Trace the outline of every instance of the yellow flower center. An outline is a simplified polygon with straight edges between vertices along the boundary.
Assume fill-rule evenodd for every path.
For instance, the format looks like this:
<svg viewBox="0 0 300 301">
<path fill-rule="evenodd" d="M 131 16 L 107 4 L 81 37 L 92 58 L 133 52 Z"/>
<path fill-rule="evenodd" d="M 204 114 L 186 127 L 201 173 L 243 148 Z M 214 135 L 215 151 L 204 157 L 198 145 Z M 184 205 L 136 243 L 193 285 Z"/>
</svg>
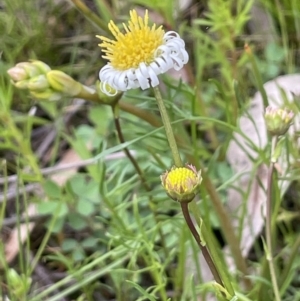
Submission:
<svg viewBox="0 0 300 301">
<path fill-rule="evenodd" d="M 179 167 L 181 168 L 176 168 L 170 171 L 167 176 L 166 181 L 166 189 L 169 191 L 178 190 L 182 193 L 189 191 L 194 187 L 191 186 L 193 186 L 198 182 L 196 174 L 191 170 L 187 168 L 183 167 Z"/>
<path fill-rule="evenodd" d="M 163 45 L 163 40 L 164 32 L 161 26 L 157 28 L 155 23 L 151 28 L 148 25 L 148 10 L 145 14 L 144 19 L 138 16 L 136 11 L 132 10 L 130 13 L 130 19 L 127 25 L 123 23 L 125 31 L 124 35 L 118 28 L 113 21 L 109 21 L 108 27 L 115 38 L 115 41 L 102 36 L 96 36 L 103 41 L 99 46 L 102 47 L 102 51 L 105 55 L 102 57 L 110 61 L 111 65 L 116 69 L 122 71 L 132 68 L 136 68 L 143 62 L 148 65 L 155 60 L 154 54 L 159 45 Z"/>
</svg>

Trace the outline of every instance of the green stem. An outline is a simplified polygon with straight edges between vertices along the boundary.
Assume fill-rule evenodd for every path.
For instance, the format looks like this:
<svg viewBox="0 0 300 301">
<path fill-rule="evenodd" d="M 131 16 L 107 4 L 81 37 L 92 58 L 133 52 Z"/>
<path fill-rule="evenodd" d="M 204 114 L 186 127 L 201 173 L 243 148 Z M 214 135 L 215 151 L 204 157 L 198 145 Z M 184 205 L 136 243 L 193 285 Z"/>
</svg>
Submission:
<svg viewBox="0 0 300 301">
<path fill-rule="evenodd" d="M 162 123 L 160 119 L 155 115 L 148 111 L 135 106 L 129 103 L 127 99 L 123 100 L 125 101 L 119 100 L 118 102 L 119 108 L 123 111 L 131 114 L 143 120 L 153 126 L 157 128 L 162 126 Z M 109 105 L 109 104 L 99 97 L 95 90 L 90 89 L 92 88 L 87 89 L 83 86 L 82 90 L 80 92 L 76 97 L 84 99 L 91 102 L 103 105 Z M 187 140 L 182 138 L 184 137 L 177 135 L 176 140 L 180 146 L 187 148 L 188 143 Z M 191 157 L 190 163 L 192 163 L 192 161 L 193 157 Z"/>
<path fill-rule="evenodd" d="M 164 126 L 166 131 L 167 137 L 172 153 L 175 164 L 178 167 L 182 166 L 182 162 L 179 154 L 176 142 L 171 125 L 166 108 L 165 107 L 158 87 L 153 87 L 154 91 L 155 97 L 157 101 Z M 190 218 L 187 206 L 182 204 L 182 210 L 186 221 L 191 231 L 199 246 L 202 251 L 205 258 L 217 282 L 224 287 L 218 271 L 215 266 L 213 260 L 212 260 L 207 248 L 203 248 L 203 246 L 201 243 L 200 238 Z M 228 291 L 234 295 L 234 292 L 230 282 L 227 277 L 225 277 L 227 286 L 228 286 Z M 213 185 L 207 185 L 212 183 L 206 177 L 206 185 L 210 187 L 210 192 L 214 192 Z M 222 218 L 227 217 L 225 210 L 223 207 L 218 206 L 219 210 L 223 213 Z M 230 226 L 226 227 L 232 229 L 228 234 L 232 237 L 233 229 L 230 223 L 229 218 L 227 218 L 227 223 L 228 221 Z M 240 253 L 239 263 L 243 262 L 243 258 Z M 237 250 L 239 250 L 239 245 L 237 239 L 236 241 L 232 240 L 237 244 Z M 214 199 L 217 200 L 217 193 Z M 217 204 L 221 204 L 220 202 Z"/>
<path fill-rule="evenodd" d="M 207 132 L 210 141 L 210 145 L 211 149 L 216 150 L 219 145 L 219 143 L 218 138 L 214 127 L 213 125 L 208 127 Z M 209 117 L 208 113 L 206 111 L 206 106 L 201 95 L 200 91 L 200 87 L 197 87 L 196 92 L 197 102 L 199 105 L 200 110 L 201 112 L 201 116 Z"/>
<path fill-rule="evenodd" d="M 216 282 L 225 288 L 221 278 L 217 269 L 214 263 L 206 246 L 201 240 L 200 236 L 199 236 L 195 227 L 191 219 L 188 208 L 188 203 L 184 202 L 181 202 L 181 208 L 186 222 L 189 228 L 197 243 L 200 248 L 205 259 Z"/>
<path fill-rule="evenodd" d="M 219 251 L 219 247 L 216 243 L 214 237 L 211 232 L 207 229 L 205 223 L 203 222 L 202 221 L 199 210 L 195 201 L 194 199 L 193 201 L 189 203 L 190 208 L 195 218 L 198 225 L 200 226 L 201 224 L 201 231 L 203 238 L 204 242 L 206 243 L 209 250 L 214 263 L 218 271 L 226 289 L 231 296 L 235 296 L 235 292 L 232 286 L 228 268 L 220 255 Z"/>
<path fill-rule="evenodd" d="M 128 260 L 130 256 L 126 254 L 126 251 L 124 251 L 124 246 L 118 246 L 113 250 L 109 250 L 102 255 L 97 257 L 90 262 L 86 264 L 81 268 L 75 270 L 72 274 L 67 276 L 45 289 L 41 292 L 32 297 L 31 296 L 31 301 L 49 300 L 49 296 L 51 293 L 60 288 L 61 294 L 59 295 L 65 296 L 76 290 L 89 283 L 93 283 L 96 279 L 109 272 L 124 261 Z M 84 282 L 81 282 L 74 286 L 76 283 L 76 279 L 82 276 L 82 275 L 86 275 Z M 95 271 L 97 266 L 102 266 L 100 265 L 104 265 L 103 269 L 98 269 L 100 273 L 93 274 L 93 271 Z M 113 263 L 107 265 L 107 261 L 110 257 L 114 257 Z M 57 295 L 50 298 L 50 300 L 60 300 Z M 73 280 L 74 284 L 70 285 Z M 116 258 L 120 258 L 120 260 L 116 260 Z M 64 291 L 63 287 L 67 287 Z"/>
<path fill-rule="evenodd" d="M 87 18 L 95 24 L 100 28 L 106 32 L 109 33 L 109 31 L 107 25 L 94 13 L 89 9 L 83 1 L 79 0 L 71 0 L 75 7 Z"/>
<path fill-rule="evenodd" d="M 146 180 L 143 173 L 134 157 L 131 154 L 127 147 L 124 147 L 123 150 L 127 157 L 129 159 L 137 173 L 143 185 L 147 191 L 150 191 L 151 189 Z M 114 118 L 114 120 L 115 126 L 120 143 L 124 143 L 126 142 L 122 132 L 120 123 L 119 118 L 118 111 L 118 105 L 116 105 L 112 107 Z"/>
<path fill-rule="evenodd" d="M 203 255 L 212 273 L 216 282 L 226 289 L 233 297 L 234 292 L 230 282 L 227 278 L 225 287 L 223 283 L 218 270 L 216 267 L 214 262 L 206 246 L 202 244 L 201 240 L 193 223 L 190 216 L 187 203 L 181 203 L 182 211 L 186 222 L 190 230 L 202 252 Z M 167 137 L 171 150 L 175 165 L 178 167 L 182 166 L 182 162 L 180 156 L 175 138 L 171 125 L 169 117 L 163 101 L 158 87 L 154 87 L 154 92 L 158 105 Z"/>
<path fill-rule="evenodd" d="M 245 46 L 245 52 L 247 53 L 251 63 L 254 75 L 255 80 L 256 80 L 257 87 L 262 96 L 264 105 L 264 107 L 267 107 L 268 105 L 268 97 L 264 88 L 263 83 L 262 77 L 257 65 L 257 62 L 249 45 L 247 43 Z"/>
<path fill-rule="evenodd" d="M 156 116 L 152 114 L 148 111 L 141 109 L 125 101 L 118 100 L 118 104 L 120 108 L 120 109 L 142 119 L 143 120 L 147 122 L 151 125 L 155 127 L 158 127 L 163 126 L 161 122 Z M 89 89 L 87 89 L 83 86 L 82 90 L 80 92 L 76 97 L 82 98 L 88 101 L 90 101 L 99 104 L 105 105 L 109 105 L 109 104 L 99 97 L 95 90 Z M 120 95 L 120 99 L 121 97 L 123 95 Z"/>
<path fill-rule="evenodd" d="M 52 232 L 58 217 L 62 202 L 60 204 L 53 214 L 53 217 L 52 217 L 46 233 L 47 234 L 43 236 L 43 240 L 42 241 L 39 245 L 39 247 L 30 265 L 28 275 L 31 275 L 34 271 L 42 255 L 42 254 L 45 250 L 50 237 L 53 232 Z"/>
<path fill-rule="evenodd" d="M 149 270 L 150 274 L 151 275 L 153 280 L 156 284 L 158 286 L 158 290 L 161 296 L 161 301 L 168 301 L 168 299 L 165 287 L 161 284 L 162 278 L 158 270 L 159 268 L 155 261 L 154 263 L 153 256 L 149 251 L 149 256 L 147 256 L 146 253 L 143 257 L 144 263 L 145 261 L 146 266 L 150 267 L 150 266 L 154 267 Z"/>
<path fill-rule="evenodd" d="M 284 9 L 284 4 L 277 0 L 275 0 L 275 5 L 278 12 L 278 18 L 280 29 L 281 35 L 280 35 L 282 42 L 283 48 L 285 52 L 287 55 L 284 56 L 285 60 L 285 64 L 288 68 L 291 65 L 289 59 L 290 58 L 289 53 L 289 38 L 288 33 L 289 35 L 288 27 L 286 22 L 286 18 L 285 14 L 282 13 Z M 288 73 L 290 71 L 289 69 Z"/>
<path fill-rule="evenodd" d="M 207 191 L 210 196 L 218 216 L 223 229 L 225 237 L 230 247 L 238 269 L 244 274 L 247 274 L 247 267 L 239 249 L 239 243 L 234 234 L 233 236 L 234 231 L 229 218 L 212 184 L 207 176 L 205 176 L 204 170 L 202 167 L 202 175 L 204 175 L 204 185 Z M 182 162 L 179 153 L 169 118 L 159 90 L 156 86 L 154 90 L 155 97 L 158 103 L 159 108 L 166 131 L 168 141 L 170 145 L 174 161 L 176 166 L 182 166 Z M 157 117 L 150 113 L 125 102 L 119 101 L 118 103 L 120 108 L 124 111 L 128 112 L 146 121 L 150 124 L 156 127 L 162 126 Z M 85 94 L 81 96 L 87 100 L 102 104 L 105 104 L 96 93 L 87 93 L 85 90 Z M 251 285 L 249 279 L 244 279 L 248 289 Z M 182 138 L 177 136 L 177 141 L 183 144 Z"/>
<path fill-rule="evenodd" d="M 239 241 L 234 233 L 234 229 L 232 225 L 229 217 L 222 203 L 214 186 L 203 168 L 201 168 L 203 181 L 203 185 L 205 186 L 206 190 L 209 195 L 212 202 L 214 208 L 219 218 L 224 236 L 230 248 L 236 264 L 237 268 L 245 275 L 247 274 L 247 266 L 241 252 L 239 245 Z M 248 288 L 250 287 L 250 283 L 249 279 L 245 278 L 244 277 L 244 281 Z"/>
<path fill-rule="evenodd" d="M 147 122 L 151 125 L 155 127 L 160 127 L 163 125 L 162 124 L 158 117 L 148 111 L 144 110 L 133 105 L 127 102 L 119 101 L 119 106 L 122 110 L 138 117 L 143 120 Z"/>
<path fill-rule="evenodd" d="M 284 269 L 280 278 L 280 285 L 282 286 L 287 278 L 291 270 L 295 260 L 296 256 L 299 255 L 300 241 L 300 236 L 298 236 L 292 248 L 288 257 L 288 263 L 286 264 Z"/>
<path fill-rule="evenodd" d="M 178 168 L 183 166 L 181 158 L 178 149 L 174 134 L 166 108 L 162 99 L 162 97 L 158 87 L 156 86 L 157 87 L 153 87 L 155 97 L 157 101 L 159 109 L 162 119 L 166 134 L 175 164 Z"/>
<path fill-rule="evenodd" d="M 18 146 L 21 151 L 22 156 L 26 159 L 30 166 L 34 174 L 36 182 L 37 181 L 41 181 L 42 177 L 40 171 L 36 158 L 31 148 L 30 142 L 28 139 L 24 139 L 24 137 L 15 124 L 11 118 L 9 118 L 9 123 L 8 121 L 7 126 L 10 130 L 12 134 L 12 136 L 17 142 Z"/>
<path fill-rule="evenodd" d="M 8 184 L 6 180 L 3 185 L 3 191 L 4 201 L 0 207 L 0 229 L 4 229 L 3 226 L 4 219 L 6 211 L 7 200 L 6 198 L 8 190 Z M 6 179 L 8 175 L 7 170 L 7 162 L 4 158 L 0 164 L 3 175 L 3 178 Z M 0 268 L 2 265 L 0 260 L 0 262 Z M 1 251 L 0 253 L 1 255 Z"/>
<path fill-rule="evenodd" d="M 267 187 L 267 193 L 266 216 L 266 242 L 268 250 L 267 258 L 269 265 L 271 280 L 276 301 L 281 301 L 281 300 L 276 274 L 273 256 L 272 235 L 272 190 L 273 178 L 274 166 L 275 162 L 271 162 L 270 165 L 268 172 Z M 279 138 L 275 135 L 272 139 L 272 148 L 271 153 L 273 156 L 273 154 L 275 150 L 278 139 Z"/>
<path fill-rule="evenodd" d="M 127 147 L 126 147 L 124 148 L 123 149 L 125 154 L 132 164 L 140 179 L 144 187 L 147 192 L 151 192 L 151 188 L 148 184 L 143 172 L 138 164 L 136 160 L 131 154 Z M 118 108 L 118 104 L 115 104 L 112 108 L 113 113 L 114 117 L 114 121 L 117 133 L 120 143 L 125 143 L 126 141 L 123 135 L 119 119 Z M 168 257 L 168 253 L 167 246 L 163 232 L 161 228 L 162 227 L 158 227 L 158 230 L 161 241 L 162 247 L 164 251 L 166 258 Z M 153 214 L 155 221 L 156 224 L 160 223 L 159 222 L 159 221 L 156 210 L 153 208 L 155 207 L 153 201 L 152 196 L 150 193 L 149 200 L 149 206 Z"/>
</svg>

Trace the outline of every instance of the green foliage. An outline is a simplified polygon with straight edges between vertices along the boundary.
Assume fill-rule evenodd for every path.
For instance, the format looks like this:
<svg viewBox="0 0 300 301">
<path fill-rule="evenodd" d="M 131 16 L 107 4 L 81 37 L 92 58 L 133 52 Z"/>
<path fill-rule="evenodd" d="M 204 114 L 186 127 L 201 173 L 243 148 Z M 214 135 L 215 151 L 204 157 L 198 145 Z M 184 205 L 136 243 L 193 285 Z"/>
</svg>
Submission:
<svg viewBox="0 0 300 301">
<path fill-rule="evenodd" d="M 138 0 L 129 2 L 96 0 L 85 2 L 90 11 L 59 1 L 42 1 L 3 0 L 0 5 L 0 225 L 7 225 L 15 217 L 13 225 L 17 230 L 26 224 L 27 238 L 21 239 L 20 230 L 17 241 L 18 257 L 14 262 L 7 260 L 5 226 L 0 244 L 0 293 L 13 301 L 95 300 L 100 295 L 103 300 L 166 300 L 182 301 L 207 300 L 209 293 L 214 292 L 219 300 L 230 300 L 231 295 L 218 284 L 203 281 L 202 273 L 207 273 L 199 258 L 199 250 L 188 230 L 180 211 L 180 205 L 165 194 L 159 176 L 174 164 L 156 103 L 151 90 L 132 90 L 125 93 L 121 99 L 119 111 L 101 103 L 66 99 L 56 102 L 41 102 L 30 98 L 26 90 L 18 90 L 11 84 L 6 71 L 18 62 L 39 59 L 50 65 L 52 69 L 60 70 L 93 89 L 103 63 L 95 34 L 107 35 L 106 23 L 112 18 L 117 23 L 127 20 L 131 5 L 140 5 L 163 18 L 163 24 L 181 33 L 191 58 L 181 81 L 169 75 L 162 75 L 164 102 L 167 108 L 184 162 L 198 164 L 205 171 L 222 203 L 228 202 L 227 192 L 242 175 L 236 174 L 226 162 L 225 155 L 234 133 L 240 133 L 236 125 L 254 91 L 263 89 L 263 83 L 277 76 L 290 72 L 299 72 L 300 18 L 300 5 L 298 0 L 271 1 L 215 0 L 194 3 L 184 11 L 180 11 L 176 0 L 154 1 Z M 299 281 L 297 274 L 299 263 L 299 203 L 282 200 L 280 188 L 274 187 L 274 197 L 276 205 L 273 224 L 278 226 L 279 235 L 274 234 L 276 250 L 275 262 L 282 301 L 299 300 Z M 231 300 L 271 300 L 272 286 L 264 250 L 257 239 L 247 261 L 249 269 L 252 285 L 249 289 L 244 286 L 241 275 L 235 271 L 229 276 L 237 296 Z M 224 237 L 217 241 L 214 230 L 224 236 L 221 220 L 214 207 L 209 190 L 203 183 L 196 207 L 203 219 L 210 237 L 216 245 L 222 244 Z M 248 28 L 253 6 L 261 4 L 275 24 L 277 37 L 271 42 L 257 42 Z M 270 163 L 269 146 L 262 150 L 245 136 L 256 166 Z M 299 159 L 299 152 L 293 140 L 281 139 L 280 150 L 287 150 L 287 155 Z M 36 272 L 41 267 L 51 276 L 57 269 L 63 275 L 61 279 L 44 283 Z M 129 149 L 146 179 L 146 186 L 124 151 Z M 241 191 L 244 197 L 243 212 L 238 221 L 240 234 L 246 214 L 246 202 L 250 191 Z M 291 166 L 291 179 L 297 184 L 299 180 L 298 166 Z M 125 142 L 118 137 L 114 119 L 117 115 Z M 224 252 L 218 248 L 217 252 L 221 257 L 220 264 L 224 266 Z M 28 189 L 33 182 L 38 185 L 36 189 Z M 34 215 L 30 216 L 31 205 L 35 206 Z M 199 223 L 195 215 L 202 237 L 206 241 Z M 9 197 L 14 190 L 14 203 Z M 146 116 L 137 114 L 141 110 Z M 82 2 L 73 0 L 74 5 Z M 32 222 L 37 226 L 31 229 Z"/>
<path fill-rule="evenodd" d="M 24 274 L 20 275 L 13 269 L 8 269 L 6 274 L 8 285 L 10 289 L 13 293 L 13 298 L 15 298 L 19 300 L 25 299 L 28 291 L 29 291 L 32 280 L 28 277 L 27 278 Z"/>
<path fill-rule="evenodd" d="M 134 0 L 132 2 L 138 5 L 141 5 L 158 12 L 163 16 L 167 23 L 168 23 L 173 26 L 175 22 L 174 18 L 174 14 L 176 9 L 176 1 L 172 0 L 167 0 L 163 1 L 157 0 L 150 1 L 144 0 Z"/>
<path fill-rule="evenodd" d="M 284 60 L 286 56 L 284 49 L 277 44 L 275 43 L 269 43 L 266 47 L 264 55 L 265 57 L 262 59 L 257 59 L 258 61 L 259 70 L 265 80 L 269 80 L 279 75 L 282 69 L 284 64 Z"/>
</svg>

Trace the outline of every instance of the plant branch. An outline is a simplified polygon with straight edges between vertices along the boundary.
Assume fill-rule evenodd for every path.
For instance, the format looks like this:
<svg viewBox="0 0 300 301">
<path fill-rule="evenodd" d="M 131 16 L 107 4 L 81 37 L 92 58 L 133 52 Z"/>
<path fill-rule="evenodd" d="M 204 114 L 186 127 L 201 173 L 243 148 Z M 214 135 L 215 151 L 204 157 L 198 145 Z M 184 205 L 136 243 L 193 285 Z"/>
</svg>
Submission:
<svg viewBox="0 0 300 301">
<path fill-rule="evenodd" d="M 120 109 L 142 119 L 143 120 L 147 122 L 151 125 L 155 127 L 159 127 L 163 125 L 162 124 L 160 120 L 153 114 L 148 111 L 139 108 L 125 101 L 119 100 L 118 103 Z M 99 104 L 105 105 L 109 105 L 109 104 L 99 97 L 99 96 L 94 89 L 88 88 L 88 89 L 83 86 L 80 92 L 76 97 L 80 98 Z M 121 94 L 120 97 L 121 99 Z"/>
<path fill-rule="evenodd" d="M 123 150 L 127 157 L 130 161 L 131 162 L 140 178 L 143 185 L 147 191 L 151 191 L 151 189 L 146 180 L 142 171 L 139 166 L 137 162 L 130 152 L 127 147 L 124 147 Z M 120 124 L 119 117 L 116 111 L 118 105 L 112 107 L 114 118 L 114 120 L 115 126 L 120 143 L 124 143 L 126 142 L 124 137 L 122 131 Z"/>
<path fill-rule="evenodd" d="M 208 230 L 205 223 L 202 221 L 199 209 L 197 205 L 195 200 L 194 200 L 188 204 L 193 214 L 197 224 L 201 227 L 201 233 L 207 247 L 209 251 L 213 261 L 226 288 L 228 292 L 231 296 L 235 296 L 235 292 L 231 283 L 231 279 L 228 267 L 220 254 L 220 246 L 216 243 L 215 238 L 212 232 Z"/>
<path fill-rule="evenodd" d="M 148 184 L 143 172 L 138 164 L 136 160 L 131 154 L 127 147 L 126 146 L 123 150 L 127 157 L 130 161 L 135 169 L 144 187 L 147 192 L 151 192 L 151 188 Z M 118 104 L 117 104 L 113 106 L 112 107 L 114 117 L 114 121 L 117 133 L 120 143 L 124 143 L 126 142 L 122 131 L 119 119 L 118 110 Z M 158 227 L 158 230 L 160 237 L 163 249 L 166 257 L 168 256 L 168 252 L 167 250 L 165 238 L 163 233 L 161 227 Z M 153 201 L 152 196 L 150 193 L 149 200 L 149 204 L 151 211 L 152 209 L 153 215 L 156 223 L 157 225 L 159 221 L 157 215 L 157 214 L 153 207 Z"/>
<path fill-rule="evenodd" d="M 181 208 L 186 222 L 192 234 L 201 250 L 204 257 L 209 267 L 211 272 L 214 277 L 215 281 L 223 287 L 224 287 L 224 285 L 221 279 L 218 271 L 214 263 L 206 246 L 202 244 L 200 237 L 198 234 L 196 229 L 191 219 L 188 208 L 188 203 L 184 202 L 181 202 Z"/>
</svg>

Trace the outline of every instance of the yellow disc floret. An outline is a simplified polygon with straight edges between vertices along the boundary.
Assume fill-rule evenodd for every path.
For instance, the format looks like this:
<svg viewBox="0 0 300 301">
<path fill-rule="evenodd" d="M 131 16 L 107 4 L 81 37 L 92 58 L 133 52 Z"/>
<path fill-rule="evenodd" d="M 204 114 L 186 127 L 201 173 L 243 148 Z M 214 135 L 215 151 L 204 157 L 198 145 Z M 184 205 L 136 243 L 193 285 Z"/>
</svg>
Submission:
<svg viewBox="0 0 300 301">
<path fill-rule="evenodd" d="M 168 195 L 172 198 L 177 201 L 184 202 L 190 202 L 195 196 L 197 192 L 202 180 L 200 170 L 198 173 L 195 168 L 195 167 L 191 165 L 187 165 L 186 167 L 174 167 L 161 176 L 162 184 L 166 191 Z"/>
<path fill-rule="evenodd" d="M 183 193 L 186 192 L 191 189 L 191 183 L 192 183 L 196 181 L 196 176 L 190 169 L 186 168 L 176 168 L 169 172 L 169 173 L 166 179 L 166 186 L 167 190 L 174 190 L 174 188 L 178 188 L 179 191 Z"/>
<path fill-rule="evenodd" d="M 157 28 L 154 23 L 151 28 L 148 25 L 148 11 L 146 11 L 144 18 L 139 17 L 136 11 L 132 10 L 130 13 L 130 19 L 127 25 L 122 23 L 126 33 L 122 33 L 112 20 L 109 22 L 108 27 L 115 38 L 115 41 L 102 36 L 96 36 L 104 42 L 99 45 L 104 53 L 103 58 L 107 59 L 113 67 L 119 70 L 125 70 L 138 67 L 140 63 L 144 63 L 148 65 L 155 60 L 155 52 L 160 45 L 163 45 L 163 41 L 164 31 L 161 26 Z"/>
</svg>

